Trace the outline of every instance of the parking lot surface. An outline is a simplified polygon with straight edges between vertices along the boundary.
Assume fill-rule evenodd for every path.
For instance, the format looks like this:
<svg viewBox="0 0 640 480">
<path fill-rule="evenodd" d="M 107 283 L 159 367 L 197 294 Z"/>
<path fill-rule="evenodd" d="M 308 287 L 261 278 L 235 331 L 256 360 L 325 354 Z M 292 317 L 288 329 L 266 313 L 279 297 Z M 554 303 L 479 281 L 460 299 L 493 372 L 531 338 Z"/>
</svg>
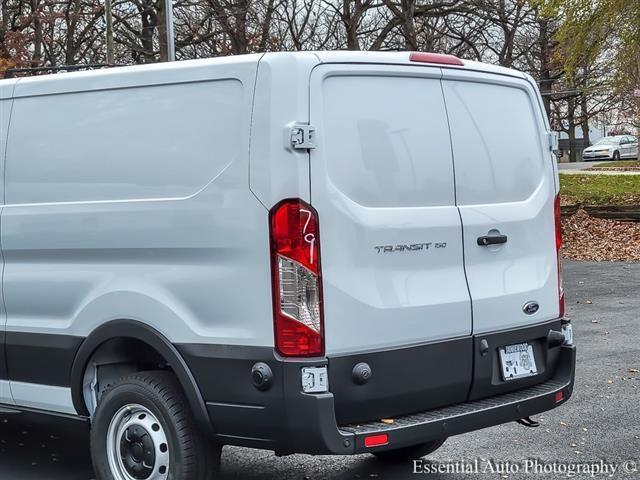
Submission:
<svg viewBox="0 0 640 480">
<path fill-rule="evenodd" d="M 578 353 L 576 385 L 572 399 L 560 408 L 537 417 L 542 426 L 531 429 L 512 423 L 452 438 L 440 449 L 416 467 L 411 462 L 390 467 L 367 455 L 351 457 L 315 457 L 303 455 L 276 457 L 270 452 L 226 447 L 223 454 L 222 478 L 254 480 L 353 479 L 406 479 L 419 477 L 457 479 L 484 478 L 521 478 L 536 473 L 535 478 L 569 478 L 564 468 L 601 468 L 605 463 L 617 468 L 594 478 L 640 478 L 633 466 L 640 466 L 640 373 L 636 372 L 640 367 L 640 264 L 567 262 L 564 269 L 568 316 L 572 318 Z M 87 428 L 83 423 L 65 419 L 54 419 L 31 414 L 0 414 L 0 479 L 24 480 L 88 480 L 93 478 L 89 457 Z M 415 474 L 414 470 L 423 471 L 438 469 L 458 469 L 458 473 Z M 590 471 L 576 474 L 571 478 L 593 478 Z"/>
</svg>

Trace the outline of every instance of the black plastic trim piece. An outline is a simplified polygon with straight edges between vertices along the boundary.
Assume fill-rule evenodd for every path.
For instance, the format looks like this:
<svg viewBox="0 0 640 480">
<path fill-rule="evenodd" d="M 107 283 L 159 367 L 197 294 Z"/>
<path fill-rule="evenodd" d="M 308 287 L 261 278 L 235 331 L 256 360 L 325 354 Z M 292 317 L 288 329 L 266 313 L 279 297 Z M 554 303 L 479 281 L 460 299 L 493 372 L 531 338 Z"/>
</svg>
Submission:
<svg viewBox="0 0 640 480">
<path fill-rule="evenodd" d="M 536 324 L 474 335 L 474 354 L 473 381 L 468 400 L 474 400 L 525 388 L 549 380 L 555 372 L 557 363 L 559 359 L 559 346 L 549 346 L 546 341 L 550 331 L 561 331 L 561 321 L 557 319 Z M 538 371 L 536 375 L 515 380 L 503 381 L 502 376 L 498 347 L 527 342 L 532 345 Z M 483 356 L 483 341 L 487 344 L 488 350 Z"/>
<path fill-rule="evenodd" d="M 127 338 L 139 340 L 151 347 L 166 360 L 177 377 L 186 396 L 197 423 L 203 431 L 213 433 L 212 427 L 206 406 L 195 379 L 177 348 L 160 333 L 151 327 L 138 321 L 128 320 L 115 320 L 102 325 L 92 332 L 81 345 L 75 358 L 71 372 L 71 387 L 73 404 L 77 412 L 83 416 L 89 416 L 89 412 L 85 404 L 83 396 L 83 376 L 89 360 L 95 351 L 104 343 L 115 338 Z"/>
<path fill-rule="evenodd" d="M 196 380 L 206 405 L 208 415 L 215 431 L 215 435 L 221 443 L 260 448 L 275 449 L 281 438 L 284 424 L 282 363 L 276 358 L 273 348 L 255 346 L 200 344 L 176 344 L 175 346 Z M 264 392 L 253 387 L 252 368 L 257 361 L 265 364 L 274 372 L 271 387 Z"/>
<path fill-rule="evenodd" d="M 394 439 L 394 446 L 414 444 L 528 416 L 554 407 L 553 400 L 547 395 L 514 409 L 508 408 L 498 413 L 475 413 L 464 407 L 474 403 L 468 393 L 490 398 L 503 394 L 517 399 L 529 388 L 547 388 L 551 380 L 562 379 L 557 385 L 573 384 L 574 357 L 567 356 L 563 347 L 552 348 L 548 353 L 542 352 L 543 345 L 539 344 L 541 375 L 512 382 L 492 381 L 495 374 L 495 353 L 498 346 L 517 342 L 545 340 L 550 330 L 559 328 L 560 319 L 481 335 L 405 347 L 312 359 L 292 359 L 280 357 L 271 347 L 227 346 L 200 344 L 182 344 L 176 345 L 196 379 L 205 400 L 217 440 L 224 444 L 274 450 L 279 454 L 303 453 L 318 454 L 351 454 L 360 452 L 357 433 L 337 426 L 354 423 L 344 419 L 357 418 L 364 424 L 369 420 L 387 417 L 376 414 L 385 409 L 396 419 L 407 413 L 455 409 L 462 417 L 447 418 L 444 432 L 442 423 L 411 427 L 399 439 Z M 301 369 L 306 366 L 329 366 L 330 392 L 322 394 L 306 394 L 302 392 Z M 256 362 L 266 363 L 273 373 L 273 384 L 267 391 L 260 391 L 254 387 L 251 372 Z M 352 381 L 353 366 L 364 361 L 371 366 L 372 376 L 363 386 Z M 442 375 L 453 368 L 463 371 L 461 376 L 454 376 L 449 384 Z M 470 390 L 473 364 L 482 382 Z M 489 349 L 482 360 L 476 346 L 486 339 Z M 464 366 L 451 359 L 456 356 L 463 359 Z M 442 399 L 440 390 L 454 394 Z M 373 416 L 364 417 L 372 413 L 369 403 L 374 405 Z M 441 387 L 433 389 L 429 386 L 434 382 Z"/>
<path fill-rule="evenodd" d="M 336 426 L 334 399 L 332 394 L 307 395 L 302 392 L 301 369 L 305 366 L 327 366 L 326 358 L 287 359 L 279 356 L 272 347 L 238 346 L 227 346 L 200 344 L 177 344 L 178 348 L 200 386 L 215 432 L 215 439 L 224 444 L 274 450 L 279 454 L 302 453 L 323 453 L 348 454 L 353 453 L 353 442 L 350 435 L 339 432 Z M 255 388 L 252 377 L 252 368 L 257 361 L 266 364 L 273 373 L 272 386 L 263 392 Z"/>
<path fill-rule="evenodd" d="M 473 342 L 472 336 L 454 339 L 427 343 L 413 346 L 338 356 L 329 356 L 329 387 L 334 396 L 337 422 L 341 424 L 365 421 L 375 418 L 390 418 L 396 416 L 466 401 L 472 380 L 472 364 Z M 364 362 L 370 367 L 371 375 L 366 383 L 359 384 L 353 380 L 353 367 Z"/>
<path fill-rule="evenodd" d="M 70 374 L 74 358 L 84 338 L 75 336 L 23 332 L 7 331 L 5 337 L 5 343 L 7 378 L 13 381 L 36 384 L 64 387 L 70 387 Z"/>
<path fill-rule="evenodd" d="M 8 375 L 6 363 L 5 344 L 5 337 L 6 333 L 4 329 L 0 329 L 0 380 L 8 380 Z"/>
<path fill-rule="evenodd" d="M 3 410 L 3 413 L 15 414 L 26 413 L 41 415 L 49 417 L 56 417 L 68 420 L 71 420 L 83 422 L 88 422 L 90 421 L 89 417 L 65 413 L 39 409 L 30 407 L 21 406 L 10 404 L 0 404 L 0 410 Z"/>
</svg>

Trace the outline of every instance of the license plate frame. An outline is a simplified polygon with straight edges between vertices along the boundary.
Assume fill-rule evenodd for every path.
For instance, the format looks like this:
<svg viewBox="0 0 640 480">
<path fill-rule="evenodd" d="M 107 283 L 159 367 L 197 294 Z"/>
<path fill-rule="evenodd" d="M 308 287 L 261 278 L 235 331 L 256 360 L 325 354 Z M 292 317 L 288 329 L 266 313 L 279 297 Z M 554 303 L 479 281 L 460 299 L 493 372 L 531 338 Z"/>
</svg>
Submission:
<svg viewBox="0 0 640 480">
<path fill-rule="evenodd" d="M 522 342 L 517 344 L 507 345 L 499 347 L 499 353 L 502 377 L 504 381 L 512 381 L 537 375 L 538 371 L 532 343 L 526 342 Z"/>
</svg>

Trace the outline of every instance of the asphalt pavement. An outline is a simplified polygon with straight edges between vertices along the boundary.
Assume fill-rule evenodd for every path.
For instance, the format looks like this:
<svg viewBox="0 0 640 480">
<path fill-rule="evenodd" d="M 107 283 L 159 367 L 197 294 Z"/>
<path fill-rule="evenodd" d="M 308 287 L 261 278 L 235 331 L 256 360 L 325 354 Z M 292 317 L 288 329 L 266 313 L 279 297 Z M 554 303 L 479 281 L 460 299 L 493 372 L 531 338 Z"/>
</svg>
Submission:
<svg viewBox="0 0 640 480">
<path fill-rule="evenodd" d="M 589 171 L 585 169 L 599 165 L 606 165 L 607 160 L 598 160 L 600 161 L 583 162 L 559 163 L 558 166 L 560 173 L 569 174 L 573 174 L 614 175 L 639 175 L 640 172 L 634 171 L 621 171 L 617 170 L 613 171 Z M 637 159 L 633 159 L 629 162 L 633 162 Z"/>
<path fill-rule="evenodd" d="M 567 262 L 564 269 L 568 316 L 572 318 L 578 351 L 576 386 L 571 400 L 559 408 L 537 417 L 542 426 L 531 429 L 512 423 L 450 438 L 443 447 L 415 467 L 411 462 L 390 467 L 369 456 L 337 457 L 297 455 L 277 458 L 271 452 L 225 447 L 223 454 L 222 479 L 279 480 L 415 479 L 416 475 L 435 479 L 524 478 L 529 475 L 538 478 L 640 478 L 640 473 L 633 473 L 634 465 L 640 465 L 640 374 L 632 371 L 640 368 L 640 264 Z M 83 423 L 28 414 L 0 414 L 0 479 L 23 480 L 90 480 L 93 476 L 89 459 L 87 430 Z M 603 468 L 603 464 L 612 464 L 607 474 L 591 475 L 594 468 Z M 459 472 L 423 475 L 417 472 L 437 469 Z M 571 475 L 566 468 L 582 469 L 582 473 Z"/>
<path fill-rule="evenodd" d="M 558 163 L 558 167 L 560 171 L 575 170 L 583 170 L 590 167 L 594 166 L 594 164 L 599 162 L 571 162 L 571 163 L 568 162 L 564 163 Z"/>
</svg>

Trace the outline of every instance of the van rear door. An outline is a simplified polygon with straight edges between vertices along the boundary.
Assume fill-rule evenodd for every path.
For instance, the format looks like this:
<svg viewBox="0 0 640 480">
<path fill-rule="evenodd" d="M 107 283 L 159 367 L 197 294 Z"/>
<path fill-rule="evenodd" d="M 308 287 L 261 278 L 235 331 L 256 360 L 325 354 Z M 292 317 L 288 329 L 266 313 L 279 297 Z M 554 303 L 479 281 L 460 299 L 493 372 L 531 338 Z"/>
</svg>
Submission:
<svg viewBox="0 0 640 480">
<path fill-rule="evenodd" d="M 463 223 L 465 262 L 473 309 L 473 334 L 529 325 L 558 317 L 558 280 L 556 262 L 554 210 L 555 182 L 552 160 L 547 141 L 546 130 L 535 91 L 524 79 L 456 70 L 445 70 L 443 83 L 451 134 L 456 176 L 456 197 Z M 525 311 L 524 305 L 534 301 L 539 308 Z M 491 245 L 480 245 L 486 236 L 491 241 L 505 241 Z"/>
<path fill-rule="evenodd" d="M 310 120 L 316 128 L 316 148 L 310 152 L 311 202 L 318 212 L 324 300 L 325 345 L 330 367 L 330 387 L 335 399 L 336 419 L 342 424 L 394 416 L 465 401 L 471 384 L 472 368 L 471 309 L 463 265 L 461 221 L 455 203 L 453 165 L 439 68 L 381 65 L 351 65 L 327 64 L 316 67 L 311 75 Z M 372 378 L 364 385 L 354 384 L 353 369 L 361 362 L 372 368 Z"/>
<path fill-rule="evenodd" d="M 319 215 L 323 278 L 326 349 L 328 355 L 410 345 L 471 335 L 470 301 L 464 273 L 461 224 L 455 201 L 452 157 L 439 68 L 378 65 L 322 65 L 314 69 L 311 79 L 310 120 L 317 130 L 316 138 L 317 148 L 311 151 L 311 200 Z"/>
<path fill-rule="evenodd" d="M 463 223 L 465 267 L 473 306 L 474 362 L 474 379 L 470 399 L 515 389 L 544 380 L 553 372 L 555 353 L 550 352 L 546 337 L 550 329 L 559 329 L 559 325 L 546 325 L 533 329 L 523 328 L 559 318 L 559 298 L 554 203 L 556 192 L 555 173 L 544 120 L 536 92 L 526 80 L 507 76 L 444 70 L 443 86 L 450 127 L 455 168 L 457 202 Z M 530 372 L 534 376 L 508 381 L 501 369 L 501 362 L 508 366 L 509 359 L 503 358 L 505 351 L 531 348 L 537 364 Z"/>
</svg>

